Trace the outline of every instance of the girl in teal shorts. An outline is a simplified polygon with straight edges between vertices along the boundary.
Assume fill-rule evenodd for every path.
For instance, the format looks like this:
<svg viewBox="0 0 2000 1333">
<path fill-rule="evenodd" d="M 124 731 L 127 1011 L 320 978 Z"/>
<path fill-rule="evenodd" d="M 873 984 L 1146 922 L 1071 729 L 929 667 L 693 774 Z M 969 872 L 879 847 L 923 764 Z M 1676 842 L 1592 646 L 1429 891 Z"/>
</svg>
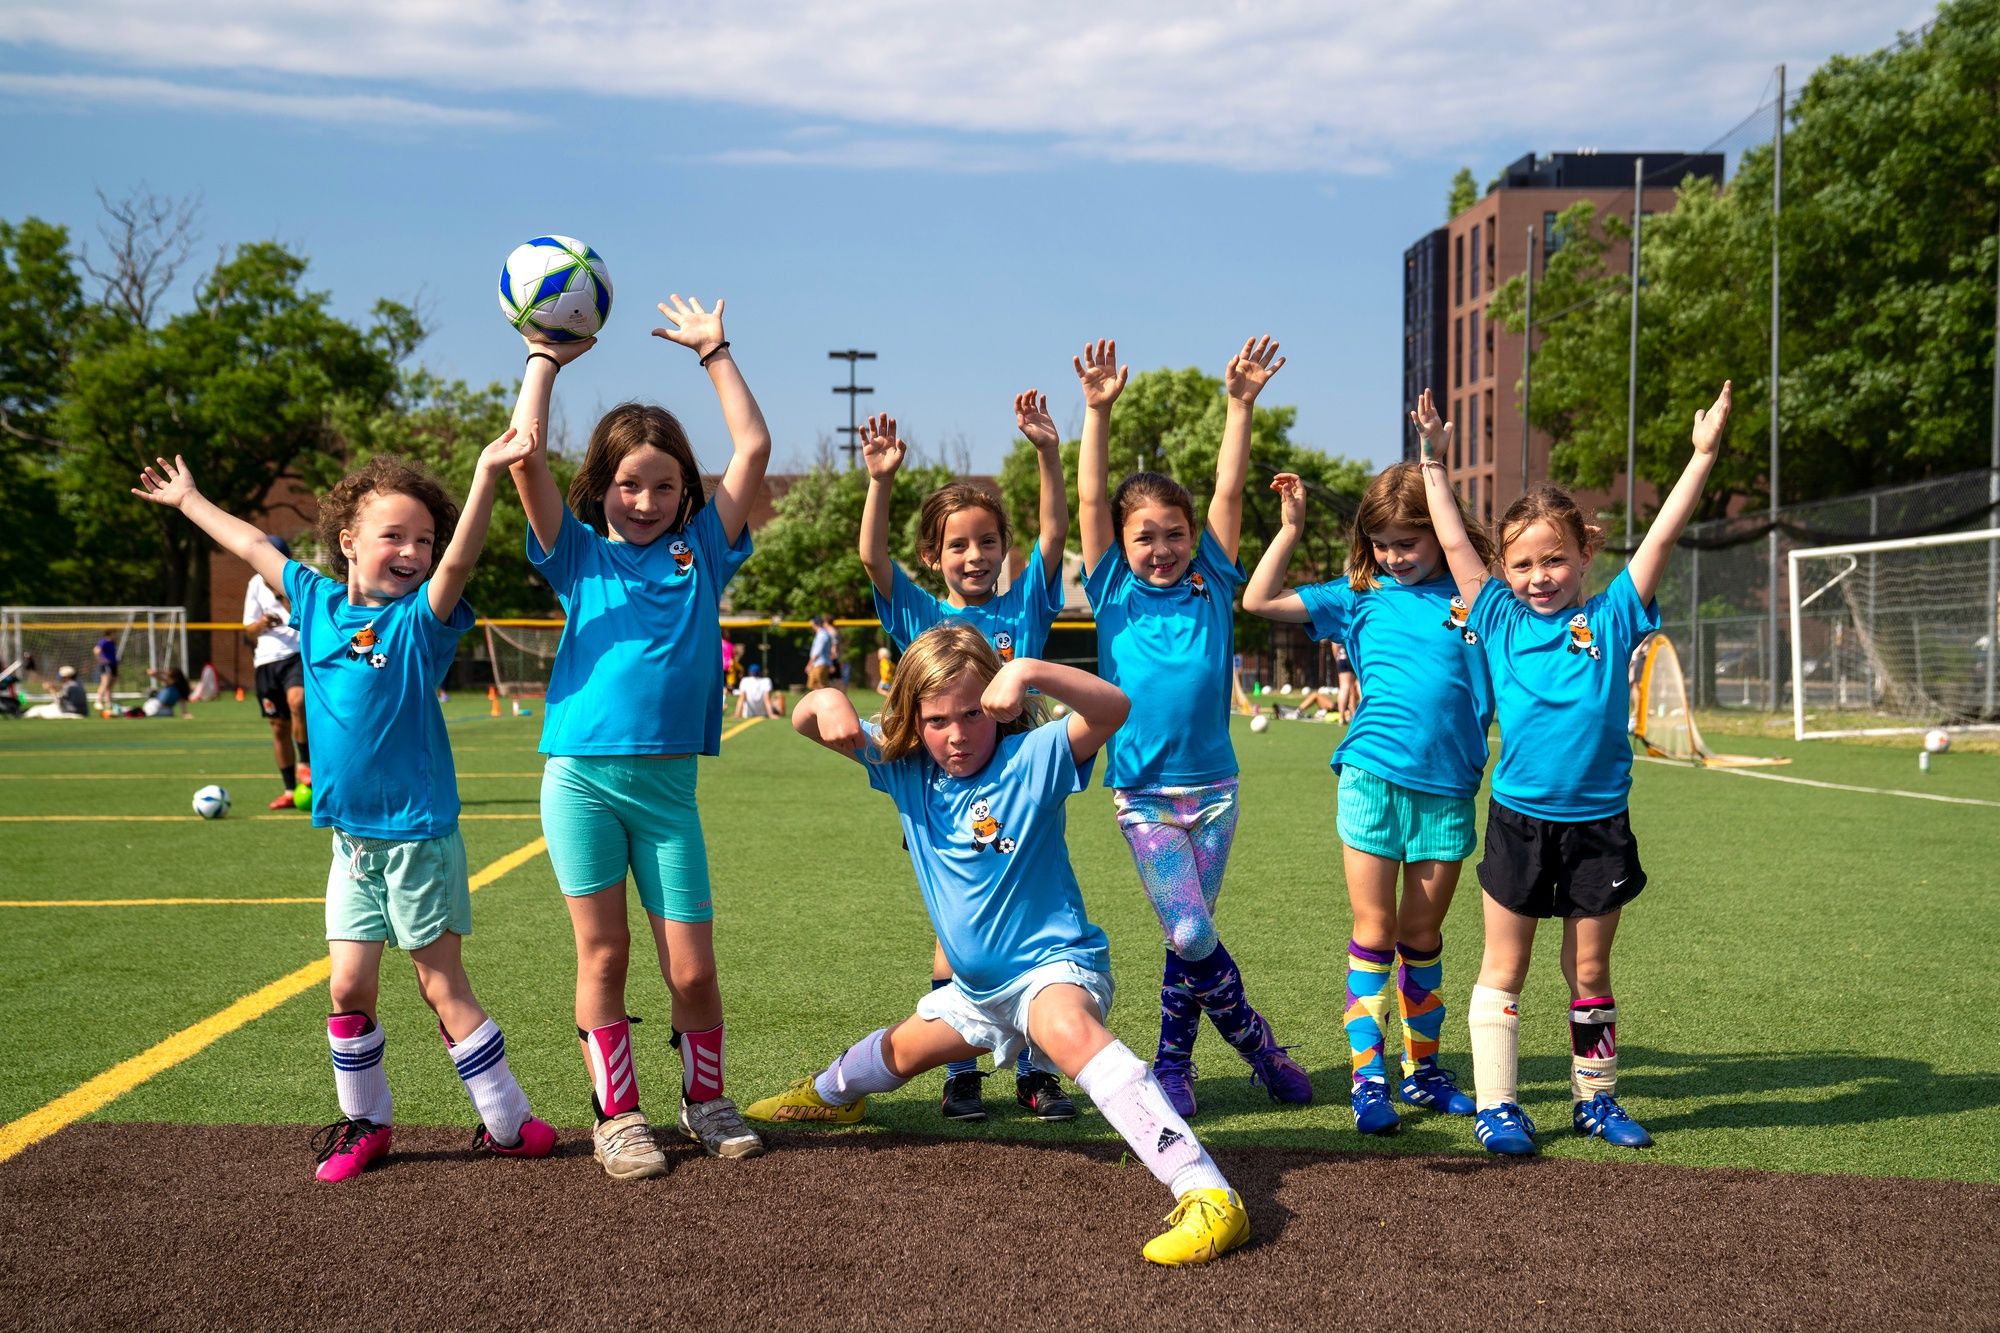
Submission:
<svg viewBox="0 0 2000 1333">
<path fill-rule="evenodd" d="M 724 1092 L 724 1031 L 713 944 L 710 881 L 696 798 L 696 757 L 719 751 L 721 674 L 720 594 L 750 551 L 746 520 L 767 466 L 771 440 L 761 413 L 728 349 L 719 299 L 711 312 L 676 295 L 658 307 L 669 323 L 652 334 L 696 352 L 719 398 L 734 450 L 712 500 L 704 498 L 700 469 L 682 425 L 664 408 L 632 401 L 613 408 L 596 426 L 565 502 L 542 455 L 513 470 L 530 526 L 526 551 L 567 613 L 544 709 L 542 815 L 549 852 L 572 921 L 577 951 L 576 1024 L 593 1089 L 595 1158 L 614 1179 L 662 1175 L 667 1167 L 642 1110 L 625 991 L 630 949 L 625 886 L 628 871 L 645 909 L 671 998 L 674 1039 L 684 1067 L 679 1128 L 713 1156 L 748 1158 L 764 1148 Z M 515 424 L 545 423 L 557 371 L 595 345 L 595 339 L 559 344 L 530 342 Z"/>
</svg>

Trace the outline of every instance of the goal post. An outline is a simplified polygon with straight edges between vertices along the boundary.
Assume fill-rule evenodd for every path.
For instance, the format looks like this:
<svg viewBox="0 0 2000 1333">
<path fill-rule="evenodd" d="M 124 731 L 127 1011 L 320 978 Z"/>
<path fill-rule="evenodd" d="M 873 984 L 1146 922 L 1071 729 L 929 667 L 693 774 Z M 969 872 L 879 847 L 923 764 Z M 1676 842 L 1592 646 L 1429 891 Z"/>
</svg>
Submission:
<svg viewBox="0 0 2000 1333">
<path fill-rule="evenodd" d="M 1792 703 L 1795 737 L 1802 739 L 1918 733 L 1939 726 L 1963 729 L 2000 729 L 2000 540 L 1999 529 L 1792 550 L 1788 555 Z"/>
<path fill-rule="evenodd" d="M 1789 758 L 1719 753 L 1709 747 L 1694 716 L 1678 655 L 1671 640 L 1663 633 L 1654 633 L 1642 643 L 1631 731 L 1650 757 L 1685 761 L 1705 767 L 1728 768 L 1783 765 L 1790 762 Z"/>
<path fill-rule="evenodd" d="M 97 678 L 96 644 L 107 636 L 118 646 L 119 675 L 113 696 L 122 699 L 144 698 L 150 685 L 146 669 L 189 668 L 186 608 L 153 606 L 24 606 L 0 606 L 0 666 L 19 663 L 22 679 L 55 680 L 62 666 L 72 666 L 87 689 L 94 690 Z"/>
</svg>

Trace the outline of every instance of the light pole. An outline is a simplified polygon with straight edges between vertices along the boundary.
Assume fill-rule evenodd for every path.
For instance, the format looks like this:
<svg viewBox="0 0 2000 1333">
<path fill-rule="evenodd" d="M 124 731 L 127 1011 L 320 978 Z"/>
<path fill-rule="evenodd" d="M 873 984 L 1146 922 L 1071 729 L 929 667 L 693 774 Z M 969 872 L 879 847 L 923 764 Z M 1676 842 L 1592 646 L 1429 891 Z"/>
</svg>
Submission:
<svg viewBox="0 0 2000 1333">
<path fill-rule="evenodd" d="M 849 425 L 838 429 L 849 438 L 842 447 L 847 452 L 850 469 L 855 465 L 859 447 L 858 442 L 857 401 L 858 395 L 874 393 L 872 386 L 860 386 L 855 382 L 856 364 L 859 360 L 876 360 L 877 352 L 851 349 L 829 351 L 829 359 L 846 360 L 850 367 L 850 380 L 847 386 L 833 385 L 833 393 L 849 395 L 850 416 Z"/>
<path fill-rule="evenodd" d="M 1770 321 L 1770 413 L 1768 477 L 1771 528 L 1768 537 L 1767 571 L 1768 707 L 1775 712 L 1781 696 L 1778 644 L 1779 554 L 1778 510 L 1780 495 L 1780 257 L 1778 234 L 1782 195 L 1785 94 L 1785 67 L 1782 63 L 1776 70 L 1777 97 L 1776 102 L 1773 173 L 1772 266 Z"/>
<path fill-rule="evenodd" d="M 1525 495 L 1530 486 L 1530 408 L 1534 278 L 1535 274 L 1536 227 L 1531 223 L 1527 228 L 1527 257 L 1525 273 L 1525 293 L 1521 411 L 1522 423 L 1521 458 L 1521 494 Z"/>
<path fill-rule="evenodd" d="M 1625 524 L 1624 545 L 1628 559 L 1633 546 L 1635 493 L 1634 473 L 1636 462 L 1636 390 L 1638 355 L 1640 260 L 1644 165 L 1645 160 L 1642 155 L 1635 160 L 1634 194 L 1632 224 L 1629 338 L 1628 357 L 1628 412 L 1625 478 Z"/>
</svg>

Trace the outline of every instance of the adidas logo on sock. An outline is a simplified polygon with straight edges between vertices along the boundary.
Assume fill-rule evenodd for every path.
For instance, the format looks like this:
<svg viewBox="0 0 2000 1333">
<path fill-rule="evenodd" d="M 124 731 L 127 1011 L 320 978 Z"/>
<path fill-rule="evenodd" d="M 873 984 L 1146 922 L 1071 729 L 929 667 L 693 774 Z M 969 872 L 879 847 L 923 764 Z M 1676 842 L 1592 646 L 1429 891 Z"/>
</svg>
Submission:
<svg viewBox="0 0 2000 1333">
<path fill-rule="evenodd" d="M 1156 1152 L 1164 1153 L 1173 1146 L 1183 1141 L 1184 1136 L 1170 1127 L 1163 1127 L 1156 1145 Z"/>
</svg>

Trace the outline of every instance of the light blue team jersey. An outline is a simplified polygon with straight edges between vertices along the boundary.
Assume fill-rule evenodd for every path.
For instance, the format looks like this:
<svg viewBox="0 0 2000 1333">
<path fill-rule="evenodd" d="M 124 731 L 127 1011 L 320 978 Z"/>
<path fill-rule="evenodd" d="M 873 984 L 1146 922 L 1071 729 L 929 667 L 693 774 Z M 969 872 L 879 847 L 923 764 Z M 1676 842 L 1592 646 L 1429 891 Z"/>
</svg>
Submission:
<svg viewBox="0 0 2000 1333">
<path fill-rule="evenodd" d="M 1415 791 L 1469 799 L 1479 788 L 1487 761 L 1487 729 L 1493 715 L 1493 692 L 1484 657 L 1469 635 L 1466 610 L 1456 595 L 1456 584 L 1449 575 L 1407 588 L 1387 578 L 1375 589 L 1358 593 L 1344 580 L 1302 586 L 1296 590 L 1312 617 L 1312 637 L 1344 644 L 1361 683 L 1361 706 L 1331 760 L 1336 771 L 1349 762 L 1366 772 Z"/>
<path fill-rule="evenodd" d="M 1001 738 L 988 765 L 969 777 L 955 779 L 939 768 L 922 748 L 894 762 L 883 761 L 874 743 L 861 754 L 871 784 L 894 800 L 928 915 L 958 984 L 977 1001 L 989 999 L 1015 979 L 1043 964 L 1067 961 L 1093 971 L 1110 971 L 1108 938 L 1087 918 L 1066 845 L 1066 799 L 1088 785 L 1091 763 L 1074 763 L 1066 720 L 1054 720 L 1032 730 Z M 868 731 L 879 745 L 880 730 L 868 723 Z"/>
<path fill-rule="evenodd" d="M 1021 576 L 1004 591 L 978 606 L 956 607 L 924 590 L 893 564 L 892 596 L 885 600 L 878 589 L 873 595 L 879 621 L 900 652 L 926 630 L 949 618 L 967 621 L 985 635 L 1003 662 L 1017 658 L 1042 658 L 1050 624 L 1064 603 L 1059 569 L 1050 574 L 1044 564 L 1039 543 L 1035 544 Z"/>
<path fill-rule="evenodd" d="M 462 597 L 446 622 L 437 620 L 425 586 L 379 608 L 349 604 L 347 586 L 292 560 L 285 565 L 284 583 L 300 639 L 313 769 L 312 823 L 356 837 L 415 841 L 442 837 L 456 829 L 460 808 L 453 758 L 436 694 L 475 615 Z"/>
<path fill-rule="evenodd" d="M 747 525 L 734 544 L 727 541 L 713 503 L 702 507 L 685 529 L 667 533 L 642 546 L 600 536 L 565 509 L 555 547 L 544 553 L 531 527 L 526 538 L 527 556 L 558 596 L 567 616 L 551 673 L 540 751 L 555 756 L 719 753 L 722 681 L 719 618 L 720 593 L 752 550 Z"/>
<path fill-rule="evenodd" d="M 1514 595 L 1503 579 L 1490 579 L 1475 602 L 1468 620 L 1487 654 L 1501 734 L 1501 752 L 1493 780 L 1493 800 L 1526 815 L 1565 823 L 1611 818 L 1627 809 L 1632 759 L 1627 727 L 1629 708 L 1628 659 L 1640 640 L 1660 626 L 1657 602 L 1641 605 L 1628 573 L 1621 571 L 1607 589 L 1581 606 L 1548 615 L 1538 614 Z"/>
<path fill-rule="evenodd" d="M 1157 589 L 1135 575 L 1115 542 L 1086 575 L 1085 589 L 1096 618 L 1099 674 L 1129 696 L 1131 714 L 1107 745 L 1106 785 L 1119 789 L 1201 785 L 1235 776 L 1238 768 L 1228 732 L 1235 593 L 1246 579 L 1240 565 L 1222 555 L 1220 539 L 1205 530 L 1187 573 L 1172 587 Z"/>
</svg>

